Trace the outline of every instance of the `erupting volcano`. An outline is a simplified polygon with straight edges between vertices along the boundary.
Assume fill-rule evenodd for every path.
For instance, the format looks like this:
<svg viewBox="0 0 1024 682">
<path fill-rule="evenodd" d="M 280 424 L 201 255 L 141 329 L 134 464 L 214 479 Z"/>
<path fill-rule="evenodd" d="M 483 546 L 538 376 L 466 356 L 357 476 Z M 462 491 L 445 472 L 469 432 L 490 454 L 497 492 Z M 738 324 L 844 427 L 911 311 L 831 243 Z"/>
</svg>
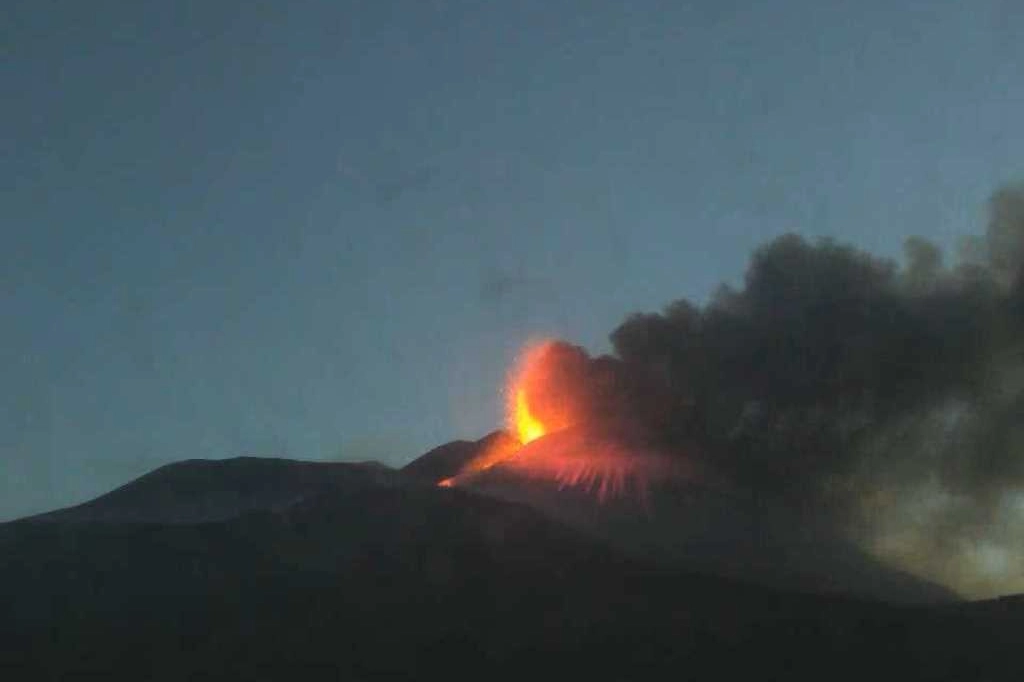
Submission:
<svg viewBox="0 0 1024 682">
<path fill-rule="evenodd" d="M 570 427 L 582 420 L 585 365 L 588 359 L 582 352 L 565 344 L 549 340 L 528 344 L 509 375 L 506 390 L 506 428 L 524 445 L 551 433 Z"/>
<path fill-rule="evenodd" d="M 611 380 L 599 368 L 599 364 L 579 348 L 559 341 L 544 340 L 527 345 L 509 374 L 506 387 L 506 430 L 510 437 L 496 440 L 462 467 L 456 475 L 439 480 L 438 485 L 448 487 L 475 481 L 485 472 L 497 467 L 510 474 L 557 484 L 559 488 L 573 488 L 594 494 L 600 500 L 632 494 L 643 500 L 651 480 L 691 475 L 687 463 L 635 444 L 626 445 L 608 422 L 607 406 L 601 406 Z"/>
</svg>

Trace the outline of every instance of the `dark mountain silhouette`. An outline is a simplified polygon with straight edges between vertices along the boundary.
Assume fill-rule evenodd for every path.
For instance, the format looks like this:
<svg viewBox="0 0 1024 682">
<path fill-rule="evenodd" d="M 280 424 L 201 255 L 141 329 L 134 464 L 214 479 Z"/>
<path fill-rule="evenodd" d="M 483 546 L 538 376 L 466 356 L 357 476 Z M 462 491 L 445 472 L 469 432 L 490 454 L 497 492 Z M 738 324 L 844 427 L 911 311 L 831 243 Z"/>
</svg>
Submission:
<svg viewBox="0 0 1024 682">
<path fill-rule="evenodd" d="M 671 561 L 689 569 L 729 576 L 790 590 L 845 593 L 892 602 L 929 603 L 955 600 L 956 596 L 946 589 L 880 563 L 838 534 L 831 524 L 816 524 L 768 497 L 761 497 L 712 475 L 679 465 L 672 455 L 635 454 L 644 450 L 640 444 L 612 443 L 576 428 L 547 435 L 525 446 L 513 459 L 461 479 L 461 485 L 494 497 L 529 505 L 550 517 L 600 539 L 629 554 L 652 560 Z M 588 459 L 636 461 L 632 469 L 610 461 L 603 476 L 599 468 L 590 477 L 575 472 L 586 472 Z M 559 462 L 538 475 L 533 461 Z M 607 486 L 617 484 L 623 489 L 608 493 Z M 618 473 L 618 478 L 609 483 L 603 479 Z"/>
<path fill-rule="evenodd" d="M 161 467 L 111 492 L 83 504 L 35 516 L 33 520 L 51 522 L 189 523 L 229 519 L 254 510 L 286 508 L 304 499 L 330 491 L 343 492 L 396 481 L 397 473 L 378 463 L 299 462 L 273 458 L 240 457 L 226 460 L 186 460 Z"/>
<path fill-rule="evenodd" d="M 844 597 L 789 593 L 730 579 L 682 571 L 676 564 L 632 557 L 531 508 L 457 488 L 443 488 L 379 468 L 243 459 L 220 463 L 190 462 L 162 469 L 86 506 L 88 514 L 64 512 L 0 525 L 0 668 L 3 679 L 279 680 L 457 678 L 520 679 L 527 674 L 568 674 L 590 680 L 625 679 L 863 679 L 869 675 L 906 680 L 1017 679 L 1016 661 L 1024 630 L 1024 604 L 1018 599 L 937 607 L 899 607 Z M 206 521 L 183 521 L 188 504 L 217 513 L 192 513 Z M 159 517 L 160 499 L 170 506 L 162 521 L 132 521 Z M 310 482 L 309 471 L 330 481 L 322 486 Z M 245 504 L 224 493 L 239 489 Z"/>
<path fill-rule="evenodd" d="M 467 463 L 493 447 L 511 447 L 517 442 L 506 432 L 499 429 L 476 441 L 456 440 L 437 447 L 414 460 L 401 469 L 403 473 L 421 480 L 434 483 L 456 475 Z"/>
</svg>

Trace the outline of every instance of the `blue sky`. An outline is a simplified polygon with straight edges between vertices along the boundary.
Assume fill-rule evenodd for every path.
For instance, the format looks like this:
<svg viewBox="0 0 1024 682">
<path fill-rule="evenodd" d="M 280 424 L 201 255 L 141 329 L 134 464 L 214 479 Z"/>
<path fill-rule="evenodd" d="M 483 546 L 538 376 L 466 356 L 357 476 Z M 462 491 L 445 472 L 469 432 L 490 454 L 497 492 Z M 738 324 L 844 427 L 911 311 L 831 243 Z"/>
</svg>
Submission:
<svg viewBox="0 0 1024 682">
<path fill-rule="evenodd" d="M 906 236 L 919 233 L 953 249 L 959 236 L 982 229 L 986 198 L 997 186 L 1024 177 L 1024 45 L 1024 6 L 1014 0 L 909 0 L 904 2 L 519 0 L 514 2 L 396 0 L 260 2 L 12 1 L 0 28 L 3 133 L 0 160 L 0 371 L 0 519 L 85 500 L 161 464 L 183 458 L 278 453 L 305 459 L 378 459 L 396 465 L 447 439 L 481 436 L 499 423 L 502 374 L 523 341 L 539 334 L 565 337 L 598 353 L 608 350 L 607 334 L 631 311 L 658 309 L 680 296 L 702 301 L 721 280 L 738 281 L 751 248 L 784 231 L 831 236 L 895 258 Z"/>
</svg>

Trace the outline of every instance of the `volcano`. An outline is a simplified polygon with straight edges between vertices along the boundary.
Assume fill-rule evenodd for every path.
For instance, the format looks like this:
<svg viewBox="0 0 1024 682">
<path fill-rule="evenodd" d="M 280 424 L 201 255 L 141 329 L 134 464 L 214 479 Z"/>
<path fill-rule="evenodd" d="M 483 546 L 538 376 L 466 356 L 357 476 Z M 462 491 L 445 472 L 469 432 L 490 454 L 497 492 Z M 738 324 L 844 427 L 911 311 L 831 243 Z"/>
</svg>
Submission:
<svg viewBox="0 0 1024 682">
<path fill-rule="evenodd" d="M 506 387 L 506 429 L 475 442 L 457 441 L 431 451 L 403 469 L 443 486 L 469 489 L 488 496 L 528 505 L 549 517 L 643 560 L 670 561 L 684 568 L 760 583 L 774 588 L 844 594 L 901 603 L 936 603 L 956 598 L 949 590 L 880 563 L 843 537 L 834 526 L 788 509 L 781 500 L 741 487 L 712 465 L 711 460 L 696 448 L 668 450 L 614 409 L 625 401 L 613 397 L 615 374 L 595 365 L 581 349 L 559 342 L 542 341 L 528 345 L 509 374 Z"/>
<path fill-rule="evenodd" d="M 452 479 L 457 487 L 528 506 L 561 523 L 600 540 L 633 557 L 677 565 L 684 569 L 751 581 L 779 589 L 843 594 L 898 603 L 935 603 L 955 600 L 955 595 L 944 588 L 884 565 L 838 535 L 829 524 L 815 525 L 771 499 L 737 487 L 702 464 L 637 443 L 624 442 L 621 435 L 597 434 L 576 426 L 531 441 L 501 461 L 478 471 L 471 468 Z M 480 457 L 486 457 L 486 442 L 480 441 Z"/>
<path fill-rule="evenodd" d="M 446 487 L 385 467 L 239 458 L 220 462 L 192 461 L 165 467 L 81 507 L 0 525 L 0 667 L 5 679 L 203 679 L 234 680 L 421 679 L 424 674 L 518 679 L 534 670 L 566 670 L 592 680 L 661 678 L 666 672 L 701 678 L 772 676 L 793 680 L 861 679 L 880 670 L 906 680 L 1013 679 L 1024 623 L 1024 603 L 1015 600 L 909 608 L 844 596 L 770 589 L 748 581 L 686 569 L 681 562 L 619 549 L 619 534 L 593 532 L 629 513 L 663 515 L 665 479 L 652 480 L 646 505 L 627 493 L 598 500 L 591 487 L 567 485 L 507 461 Z M 582 437 L 572 431 L 535 440 L 522 462 Z M 682 478 L 695 498 L 703 494 L 691 471 Z M 694 514 L 696 502 L 677 503 Z"/>
<path fill-rule="evenodd" d="M 84 504 L 0 525 L 0 669 L 4 679 L 295 680 L 464 678 L 521 679 L 526 675 L 566 673 L 589 680 L 662 678 L 667 675 L 704 679 L 860 680 L 879 673 L 902 680 L 1019 679 L 1024 612 L 1021 598 L 966 604 L 939 587 L 889 568 L 776 500 L 738 486 L 696 451 L 666 450 L 616 410 L 614 375 L 564 345 L 545 343 L 529 348 L 509 377 L 506 428 L 478 440 L 457 440 L 433 449 L 398 470 L 378 464 L 319 463 L 246 457 L 218 461 L 190 460 L 168 465 Z"/>
</svg>

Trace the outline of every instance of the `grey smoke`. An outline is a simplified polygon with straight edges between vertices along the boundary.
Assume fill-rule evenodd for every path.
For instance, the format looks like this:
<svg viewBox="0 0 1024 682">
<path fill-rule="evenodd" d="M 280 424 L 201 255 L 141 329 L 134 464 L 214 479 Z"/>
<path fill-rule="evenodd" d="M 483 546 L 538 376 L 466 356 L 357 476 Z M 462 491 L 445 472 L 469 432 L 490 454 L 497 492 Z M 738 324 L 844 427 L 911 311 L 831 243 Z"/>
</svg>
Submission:
<svg viewBox="0 0 1024 682">
<path fill-rule="evenodd" d="M 704 457 L 739 483 L 817 518 L 831 518 L 838 532 L 851 534 L 879 554 L 975 596 L 1024 589 L 1024 461 L 1024 183 L 1003 188 L 992 196 L 986 232 L 967 241 L 967 248 L 949 265 L 939 247 L 919 237 L 908 239 L 902 264 L 829 240 L 809 241 L 793 233 L 773 240 L 753 253 L 742 288 L 722 287 L 706 306 L 679 299 L 659 313 L 634 314 L 613 332 L 614 364 L 620 386 L 618 414 L 627 414 L 662 443 L 688 455 Z"/>
</svg>

